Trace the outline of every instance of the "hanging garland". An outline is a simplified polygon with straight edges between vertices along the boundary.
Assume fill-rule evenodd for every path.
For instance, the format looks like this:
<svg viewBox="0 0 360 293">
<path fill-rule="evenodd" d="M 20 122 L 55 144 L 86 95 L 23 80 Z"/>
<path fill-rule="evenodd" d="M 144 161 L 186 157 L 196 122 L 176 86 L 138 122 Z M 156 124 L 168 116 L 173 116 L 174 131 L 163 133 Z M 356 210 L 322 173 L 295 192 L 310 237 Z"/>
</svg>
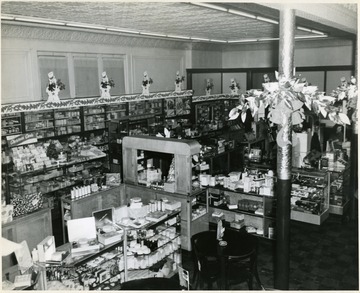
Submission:
<svg viewBox="0 0 360 293">
<path fill-rule="evenodd" d="M 268 117 L 271 124 L 276 124 L 281 126 L 277 139 L 278 146 L 284 146 L 291 143 L 291 141 L 283 141 L 281 138 L 281 133 L 287 125 L 291 114 L 292 125 L 297 125 L 301 124 L 305 118 L 303 104 L 310 110 L 317 114 L 321 114 L 324 118 L 328 118 L 336 124 L 346 124 L 351 125 L 350 120 L 346 114 L 341 112 L 341 107 L 334 105 L 339 101 L 345 100 L 347 108 L 354 109 L 353 120 L 357 119 L 356 107 L 357 103 L 357 90 L 356 79 L 352 76 L 350 82 L 343 82 L 329 97 L 325 93 L 318 91 L 318 86 L 308 86 L 306 82 L 301 82 L 299 78 L 288 79 L 275 73 L 277 82 L 271 82 L 263 83 L 264 91 L 256 90 L 252 89 L 241 95 L 239 101 L 239 105 L 231 110 L 229 114 L 229 120 L 234 120 L 240 116 L 243 123 L 246 119 L 248 109 L 254 117 L 260 108 L 269 108 L 269 112 Z"/>
</svg>

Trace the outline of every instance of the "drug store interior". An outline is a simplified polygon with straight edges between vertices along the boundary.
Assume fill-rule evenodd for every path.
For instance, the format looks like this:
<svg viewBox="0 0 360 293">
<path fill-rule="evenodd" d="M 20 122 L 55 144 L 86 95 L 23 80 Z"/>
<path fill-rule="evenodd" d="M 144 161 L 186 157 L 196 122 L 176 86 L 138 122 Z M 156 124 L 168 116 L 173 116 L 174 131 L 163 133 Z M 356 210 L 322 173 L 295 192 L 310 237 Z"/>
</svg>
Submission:
<svg viewBox="0 0 360 293">
<path fill-rule="evenodd" d="M 2 290 L 251 290 L 359 290 L 358 252 L 357 137 L 357 3 L 321 3 L 163 2 L 71 2 L 1 1 L 1 56 L 2 244 Z"/>
</svg>

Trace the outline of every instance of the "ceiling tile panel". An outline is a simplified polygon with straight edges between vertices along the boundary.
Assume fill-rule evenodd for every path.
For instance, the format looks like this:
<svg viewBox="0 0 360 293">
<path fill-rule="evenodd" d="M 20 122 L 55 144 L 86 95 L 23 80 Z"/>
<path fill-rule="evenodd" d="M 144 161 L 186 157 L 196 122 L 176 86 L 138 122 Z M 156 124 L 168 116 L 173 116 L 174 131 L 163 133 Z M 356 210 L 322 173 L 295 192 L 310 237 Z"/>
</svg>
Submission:
<svg viewBox="0 0 360 293">
<path fill-rule="evenodd" d="M 1 1 L 2 14 L 18 15 L 81 23 L 106 26 L 152 33 L 158 33 L 166 35 L 177 35 L 210 39 L 233 40 L 248 38 L 260 38 L 279 37 L 278 25 L 245 17 L 194 5 L 186 2 L 113 2 L 103 1 L 93 2 L 75 1 L 71 2 L 65 1 L 38 1 Z M 228 8 L 233 8 L 273 19 L 279 19 L 279 10 L 254 3 L 218 2 L 218 4 Z M 308 35 L 312 33 L 297 30 L 295 35 Z M 311 29 L 314 23 L 302 21 L 301 25 L 308 24 Z"/>
</svg>

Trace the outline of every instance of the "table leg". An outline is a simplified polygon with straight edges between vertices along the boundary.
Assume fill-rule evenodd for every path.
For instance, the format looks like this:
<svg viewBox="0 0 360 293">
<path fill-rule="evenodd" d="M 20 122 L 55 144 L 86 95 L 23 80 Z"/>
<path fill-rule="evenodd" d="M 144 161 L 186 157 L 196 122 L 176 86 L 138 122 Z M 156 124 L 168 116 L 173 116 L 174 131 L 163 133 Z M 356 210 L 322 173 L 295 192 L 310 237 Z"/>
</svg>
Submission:
<svg viewBox="0 0 360 293">
<path fill-rule="evenodd" d="M 220 285 L 221 283 L 221 288 L 219 289 L 223 290 L 226 290 L 227 288 L 226 270 L 226 258 L 222 256 L 220 259 L 221 271 L 220 269 L 221 273 L 221 280 Z"/>
</svg>

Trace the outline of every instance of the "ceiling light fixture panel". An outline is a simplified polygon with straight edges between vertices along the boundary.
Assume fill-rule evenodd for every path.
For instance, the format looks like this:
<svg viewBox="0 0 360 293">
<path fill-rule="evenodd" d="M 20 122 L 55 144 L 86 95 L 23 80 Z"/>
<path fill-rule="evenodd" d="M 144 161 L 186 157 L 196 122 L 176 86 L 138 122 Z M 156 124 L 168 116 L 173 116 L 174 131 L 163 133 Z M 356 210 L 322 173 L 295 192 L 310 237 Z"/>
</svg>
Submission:
<svg viewBox="0 0 360 293">
<path fill-rule="evenodd" d="M 255 15 L 248 13 L 233 9 L 228 9 L 228 12 L 231 14 L 233 14 L 246 17 L 249 18 L 256 19 L 256 15 Z"/>
<path fill-rule="evenodd" d="M 256 19 L 262 21 L 275 24 L 279 24 L 280 23 L 276 20 L 271 19 L 260 16 L 257 16 Z"/>
<path fill-rule="evenodd" d="M 186 39 L 189 40 L 190 38 L 190 37 L 175 35 L 167 35 L 168 38 L 182 39 Z"/>
<path fill-rule="evenodd" d="M 1 15 L 1 19 L 4 20 L 13 20 L 16 18 L 13 16 Z"/>
<path fill-rule="evenodd" d="M 252 42 L 257 42 L 257 39 L 256 39 L 250 38 L 252 39 L 246 39 L 232 40 L 226 41 L 229 43 L 237 43 Z"/>
<path fill-rule="evenodd" d="M 140 35 L 152 36 L 159 37 L 167 37 L 166 35 L 162 34 L 154 33 L 140 32 Z"/>
<path fill-rule="evenodd" d="M 224 40 L 210 39 L 210 42 L 215 42 L 222 43 L 226 43 L 228 42 Z"/>
<path fill-rule="evenodd" d="M 193 40 L 202 41 L 210 41 L 210 39 L 203 38 L 192 37 L 189 39 Z"/>
<path fill-rule="evenodd" d="M 316 35 L 300 36 L 295 36 L 295 39 L 304 39 L 319 38 L 325 38 L 329 36 L 325 34 L 322 35 Z"/>
<path fill-rule="evenodd" d="M 307 32 L 311 32 L 311 29 L 299 26 L 297 26 L 296 29 Z"/>
<path fill-rule="evenodd" d="M 17 21 L 25 22 L 38 23 L 44 24 L 57 25 L 65 25 L 65 22 L 55 21 L 44 19 L 31 18 L 19 17 L 15 17 L 14 20 Z"/>
<path fill-rule="evenodd" d="M 77 23 L 66 23 L 66 26 L 82 28 L 96 29 L 101 30 L 106 30 L 106 27 L 87 24 Z"/>
<path fill-rule="evenodd" d="M 279 38 L 259 38 L 258 41 L 275 41 L 279 40 Z"/>
<path fill-rule="evenodd" d="M 324 33 L 320 31 L 316 30 L 311 30 L 312 33 L 320 35 L 324 35 Z"/>
<path fill-rule="evenodd" d="M 189 3 L 194 5 L 208 8 L 226 12 L 228 11 L 228 9 L 221 6 L 216 5 L 212 4 L 205 3 L 199 2 L 191 2 Z"/>
<path fill-rule="evenodd" d="M 140 32 L 138 31 L 129 30 L 125 29 L 111 28 L 106 28 L 106 30 L 116 32 L 126 33 L 133 34 L 140 34 Z"/>
</svg>

